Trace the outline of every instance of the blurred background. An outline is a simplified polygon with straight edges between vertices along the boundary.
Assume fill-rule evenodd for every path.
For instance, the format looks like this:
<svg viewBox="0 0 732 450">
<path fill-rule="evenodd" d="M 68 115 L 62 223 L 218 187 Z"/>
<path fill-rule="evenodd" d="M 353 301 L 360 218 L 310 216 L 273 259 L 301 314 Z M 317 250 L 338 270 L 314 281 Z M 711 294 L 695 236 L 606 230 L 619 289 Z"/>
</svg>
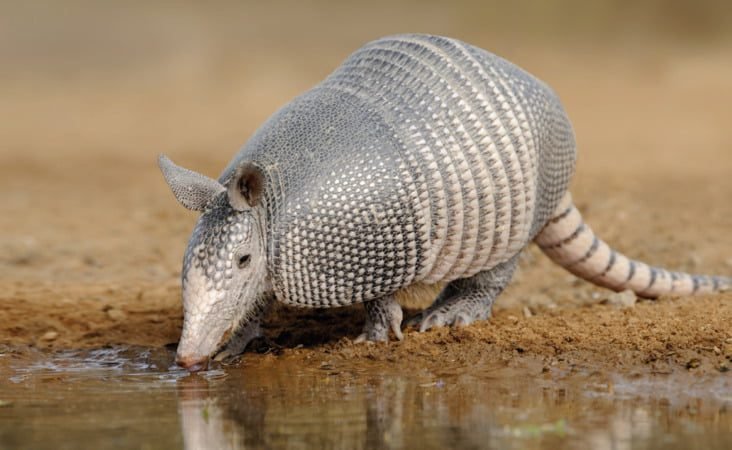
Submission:
<svg viewBox="0 0 732 450">
<path fill-rule="evenodd" d="M 600 104 L 610 92 L 621 93 L 640 70 L 655 84 L 696 76 L 700 84 L 716 59 L 729 61 L 726 66 L 713 69 L 727 76 L 732 59 L 728 44 L 732 35 L 732 3 L 722 0 L 612 0 L 424 1 L 217 1 L 211 2 L 159 1 L 34 1 L 3 2 L 0 18 L 2 161 L 48 157 L 60 150 L 83 154 L 85 159 L 104 156 L 129 162 L 130 153 L 163 151 L 199 157 L 216 169 L 273 110 L 323 78 L 351 52 L 369 40 L 392 33 L 419 32 L 448 35 L 484 47 L 528 69 L 557 89 L 579 125 L 590 108 L 595 114 L 609 106 Z M 629 96 L 615 99 L 625 108 L 645 108 L 644 101 Z M 581 142 L 590 134 L 578 127 Z"/>
<path fill-rule="evenodd" d="M 177 290 L 181 256 L 195 216 L 177 205 L 156 169 L 156 154 L 166 152 L 178 163 L 215 177 L 248 137 L 276 109 L 326 76 L 351 52 L 369 40 L 397 32 L 425 32 L 456 37 L 499 54 L 542 78 L 559 93 L 574 123 L 580 158 L 573 194 L 600 235 L 635 256 L 683 269 L 730 272 L 732 215 L 732 3 L 724 0 L 682 1 L 678 0 L 396 1 L 123 1 L 33 1 L 0 2 L 0 286 L 4 300 L 83 299 L 102 295 L 111 303 L 122 300 L 114 294 L 134 285 L 141 290 L 124 294 L 124 299 L 144 298 L 152 285 Z M 554 271 L 536 282 L 548 289 L 558 282 Z M 176 295 L 160 295 L 160 300 L 177 305 Z"/>
</svg>

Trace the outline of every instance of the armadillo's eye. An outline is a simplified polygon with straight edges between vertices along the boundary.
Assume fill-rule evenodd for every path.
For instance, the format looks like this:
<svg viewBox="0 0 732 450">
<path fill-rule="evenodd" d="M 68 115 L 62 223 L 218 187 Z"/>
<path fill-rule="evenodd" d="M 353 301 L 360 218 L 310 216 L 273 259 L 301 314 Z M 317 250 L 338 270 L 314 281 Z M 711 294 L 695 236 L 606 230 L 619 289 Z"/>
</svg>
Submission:
<svg viewBox="0 0 732 450">
<path fill-rule="evenodd" d="M 251 255 L 247 254 L 245 255 L 241 255 L 238 260 L 238 267 L 240 268 L 244 268 L 248 266 L 251 258 Z"/>
</svg>

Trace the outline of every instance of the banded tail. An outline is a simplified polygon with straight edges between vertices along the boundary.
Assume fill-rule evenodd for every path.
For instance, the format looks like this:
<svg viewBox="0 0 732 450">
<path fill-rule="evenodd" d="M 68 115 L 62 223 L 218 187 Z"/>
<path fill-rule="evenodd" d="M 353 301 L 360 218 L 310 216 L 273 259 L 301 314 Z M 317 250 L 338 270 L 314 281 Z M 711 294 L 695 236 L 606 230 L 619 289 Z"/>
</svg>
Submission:
<svg viewBox="0 0 732 450">
<path fill-rule="evenodd" d="M 542 251 L 554 261 L 575 275 L 593 283 L 617 291 L 629 289 L 641 297 L 654 298 L 664 294 L 688 295 L 723 291 L 732 288 L 732 277 L 696 275 L 670 271 L 633 260 L 615 251 L 606 243 L 598 238 L 589 226 L 585 224 L 580 213 L 574 205 L 570 194 L 566 193 L 549 222 L 535 239 Z"/>
</svg>

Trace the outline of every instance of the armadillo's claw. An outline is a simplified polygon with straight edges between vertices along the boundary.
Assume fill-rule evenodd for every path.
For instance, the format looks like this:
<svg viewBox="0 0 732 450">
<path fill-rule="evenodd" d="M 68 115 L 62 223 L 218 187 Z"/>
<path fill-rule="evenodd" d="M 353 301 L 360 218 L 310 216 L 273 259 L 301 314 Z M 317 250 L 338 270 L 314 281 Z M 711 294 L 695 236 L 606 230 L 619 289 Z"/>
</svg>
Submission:
<svg viewBox="0 0 732 450">
<path fill-rule="evenodd" d="M 399 341 L 403 340 L 403 334 L 401 330 L 401 323 L 402 321 L 401 316 L 398 321 L 392 321 L 391 323 L 391 327 L 392 331 L 397 339 Z"/>
<path fill-rule="evenodd" d="M 234 363 L 242 354 L 233 354 L 229 349 L 225 348 L 225 349 L 216 354 L 213 358 L 214 361 L 221 362 L 228 364 Z"/>
<path fill-rule="evenodd" d="M 460 327 L 469 325 L 477 320 L 487 320 L 490 316 L 490 303 L 486 305 L 479 302 L 474 302 L 458 297 L 430 307 L 407 320 L 406 325 L 410 327 L 417 327 L 421 333 L 433 328 L 447 326 Z"/>
<path fill-rule="evenodd" d="M 447 320 L 446 314 L 442 314 L 437 312 L 433 312 L 426 317 L 421 323 L 419 329 L 420 332 L 424 332 L 434 327 L 441 327 L 445 326 Z"/>
<path fill-rule="evenodd" d="M 355 343 L 368 342 L 388 342 L 390 329 L 398 341 L 403 339 L 403 334 L 401 330 L 401 326 L 403 315 L 401 307 L 391 295 L 380 299 L 368 302 L 364 304 L 367 313 L 367 317 L 363 331 L 354 341 Z"/>
<path fill-rule="evenodd" d="M 226 345 L 212 358 L 216 361 L 223 362 L 229 364 L 235 362 L 241 355 L 249 343 L 256 338 L 262 336 L 262 331 L 259 318 L 255 318 L 247 324 L 238 329 Z"/>
<path fill-rule="evenodd" d="M 359 343 L 357 344 L 364 343 L 370 343 L 374 341 L 372 341 L 367 339 L 367 334 L 368 333 L 364 332 L 354 339 L 354 343 Z"/>
<path fill-rule="evenodd" d="M 466 314 L 462 313 L 459 313 L 456 317 L 453 323 L 453 326 L 458 327 L 468 326 L 468 325 L 474 321 L 474 319 Z"/>
</svg>

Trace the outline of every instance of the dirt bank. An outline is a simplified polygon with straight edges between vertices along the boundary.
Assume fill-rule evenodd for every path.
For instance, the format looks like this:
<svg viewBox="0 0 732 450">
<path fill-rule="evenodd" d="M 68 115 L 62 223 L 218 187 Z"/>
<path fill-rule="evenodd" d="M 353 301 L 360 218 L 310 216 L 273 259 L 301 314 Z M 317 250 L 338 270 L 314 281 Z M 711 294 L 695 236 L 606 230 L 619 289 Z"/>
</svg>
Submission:
<svg viewBox="0 0 732 450">
<path fill-rule="evenodd" d="M 355 344 L 351 341 L 359 332 L 364 317 L 361 308 L 315 311 L 279 308 L 268 321 L 266 334 L 276 346 L 260 344 L 251 352 L 270 352 L 278 357 L 294 358 L 313 365 L 323 364 L 335 358 L 366 359 L 432 367 L 463 365 L 480 362 L 506 362 L 516 359 L 540 360 L 547 367 L 605 368 L 636 373 L 669 373 L 681 370 L 689 370 L 700 373 L 726 373 L 732 365 L 732 293 L 688 299 L 672 298 L 643 302 L 632 308 L 620 308 L 600 303 L 557 307 L 544 305 L 499 307 L 491 321 L 460 329 L 442 329 L 421 334 L 413 330 L 407 333 L 404 341 L 385 344 Z M 45 348 L 82 348 L 124 343 L 159 347 L 177 341 L 181 324 L 178 286 L 171 286 L 146 290 L 100 287 L 61 291 L 27 290 L 12 298 L 12 304 L 4 301 L 0 310 L 0 330 L 8 344 L 30 344 Z M 55 296 L 62 297 L 63 301 L 49 302 Z M 248 353 L 247 358 L 258 357 Z"/>
</svg>

